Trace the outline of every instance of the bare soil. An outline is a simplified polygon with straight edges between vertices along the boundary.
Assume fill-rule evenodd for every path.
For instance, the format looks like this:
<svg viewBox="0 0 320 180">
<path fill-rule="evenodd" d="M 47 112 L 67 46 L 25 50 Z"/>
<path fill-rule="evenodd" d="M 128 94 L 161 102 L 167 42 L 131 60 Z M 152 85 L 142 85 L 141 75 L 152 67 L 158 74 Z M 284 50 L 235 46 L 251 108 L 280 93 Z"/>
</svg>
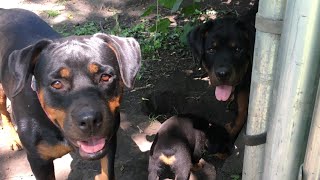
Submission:
<svg viewBox="0 0 320 180">
<path fill-rule="evenodd" d="M 118 132 L 118 145 L 115 168 L 116 178 L 123 180 L 142 180 L 147 179 L 148 153 L 155 133 L 165 118 L 178 113 L 192 113 L 204 116 L 222 125 L 230 121 L 235 115 L 233 103 L 228 107 L 224 106 L 215 100 L 213 89 L 209 85 L 205 78 L 200 78 L 203 73 L 194 61 L 187 46 L 182 52 L 166 51 L 159 51 L 160 59 L 156 60 L 145 59 L 143 55 L 143 76 L 136 81 L 135 88 L 131 90 L 126 90 L 121 108 L 121 126 Z M 140 22 L 140 16 L 149 5 L 155 1 L 148 0 L 124 0 L 120 1 L 114 0 L 37 0 L 31 1 L 13 0 L 9 3 L 0 2 L 0 8 L 12 8 L 17 7 L 32 10 L 54 27 L 67 29 L 85 22 L 91 21 L 101 24 L 101 30 L 116 25 L 114 15 L 118 13 L 118 21 L 122 27 L 129 27 Z M 216 179 L 220 180 L 237 179 L 241 176 L 244 145 L 241 132 L 235 144 L 235 150 L 231 156 L 224 161 L 209 157 L 205 158 L 205 165 L 203 170 L 194 173 L 192 179 Z M 76 154 L 72 154 L 55 161 L 57 179 L 83 180 L 92 179 L 100 170 L 100 165 L 98 161 L 82 161 Z M 34 179 L 27 162 L 24 151 L 14 152 L 10 151 L 2 141 L 0 145 L 0 179 Z M 226 1 L 217 0 L 203 3 L 202 7 L 222 12 L 232 11 L 242 14 L 248 10 L 253 2 L 249 0 L 230 0 Z M 59 10 L 61 14 L 56 17 L 49 17 L 45 10 Z M 145 99 L 153 99 L 155 103 L 146 106 Z M 0 130 L 1 137 L 5 137 L 5 132 Z M 150 114 L 150 107 L 153 107 L 153 114 Z"/>
</svg>

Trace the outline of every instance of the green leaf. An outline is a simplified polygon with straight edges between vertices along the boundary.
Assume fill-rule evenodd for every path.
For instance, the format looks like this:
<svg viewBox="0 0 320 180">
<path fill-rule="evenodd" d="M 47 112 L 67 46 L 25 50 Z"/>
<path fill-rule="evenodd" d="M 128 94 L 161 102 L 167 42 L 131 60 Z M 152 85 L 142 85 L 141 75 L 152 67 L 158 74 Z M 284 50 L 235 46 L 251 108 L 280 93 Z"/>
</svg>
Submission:
<svg viewBox="0 0 320 180">
<path fill-rule="evenodd" d="M 183 0 L 176 0 L 176 1 L 171 10 L 171 12 L 175 12 L 179 9 L 181 4 Z"/>
<path fill-rule="evenodd" d="M 174 0 L 158 0 L 159 4 L 169 9 L 172 9 L 177 0 L 173 1 Z"/>
<path fill-rule="evenodd" d="M 165 19 L 160 19 L 157 24 L 156 24 L 149 29 L 150 32 L 155 32 L 157 30 L 159 32 L 168 32 L 170 24 L 171 24 L 170 20 L 167 18 L 163 18 Z"/>
<path fill-rule="evenodd" d="M 194 5 L 187 6 L 183 8 L 181 12 L 185 15 L 188 16 L 195 14 L 200 7 L 200 5 L 198 4 L 192 4 Z"/>
<path fill-rule="evenodd" d="M 188 23 L 184 25 L 183 28 L 183 33 L 180 37 L 180 42 L 186 45 L 187 43 L 187 36 L 191 29 L 192 31 L 193 27 L 193 25 L 192 27 L 190 23 Z"/>
<path fill-rule="evenodd" d="M 241 178 L 241 176 L 239 175 L 232 175 L 230 176 L 232 180 L 240 180 Z"/>
<path fill-rule="evenodd" d="M 143 11 L 145 12 L 140 16 L 143 17 L 150 15 L 155 9 L 157 7 L 154 5 L 149 6 L 146 10 L 147 11 Z"/>
</svg>

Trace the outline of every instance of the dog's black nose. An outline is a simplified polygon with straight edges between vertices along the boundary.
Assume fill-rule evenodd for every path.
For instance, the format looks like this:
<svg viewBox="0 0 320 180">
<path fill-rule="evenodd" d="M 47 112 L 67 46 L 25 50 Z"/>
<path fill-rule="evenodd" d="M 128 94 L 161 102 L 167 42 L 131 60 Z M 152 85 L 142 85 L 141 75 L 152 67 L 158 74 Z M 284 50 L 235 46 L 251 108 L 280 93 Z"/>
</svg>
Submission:
<svg viewBox="0 0 320 180">
<path fill-rule="evenodd" d="M 224 80 L 229 78 L 231 74 L 231 72 L 230 68 L 224 67 L 220 67 L 215 70 L 216 76 L 220 79 Z"/>
<path fill-rule="evenodd" d="M 93 110 L 88 110 L 90 111 L 84 111 L 76 113 L 76 115 L 75 116 L 78 127 L 82 130 L 85 131 L 90 130 L 88 131 L 93 131 L 100 127 L 102 124 L 102 117 L 101 113 Z"/>
</svg>

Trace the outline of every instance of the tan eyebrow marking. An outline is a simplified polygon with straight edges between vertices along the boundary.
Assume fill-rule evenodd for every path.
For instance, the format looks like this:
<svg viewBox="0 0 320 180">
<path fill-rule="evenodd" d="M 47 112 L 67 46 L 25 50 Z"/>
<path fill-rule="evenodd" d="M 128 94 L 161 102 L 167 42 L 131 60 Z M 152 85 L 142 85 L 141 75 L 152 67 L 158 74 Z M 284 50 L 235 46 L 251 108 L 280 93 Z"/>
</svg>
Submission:
<svg viewBox="0 0 320 180">
<path fill-rule="evenodd" d="M 88 69 L 91 74 L 95 74 L 96 73 L 99 71 L 99 66 L 96 64 L 91 63 L 91 64 L 88 65 Z"/>
<path fill-rule="evenodd" d="M 70 77 L 71 71 L 67 68 L 62 68 L 59 72 L 59 73 L 62 78 L 66 78 Z"/>
</svg>

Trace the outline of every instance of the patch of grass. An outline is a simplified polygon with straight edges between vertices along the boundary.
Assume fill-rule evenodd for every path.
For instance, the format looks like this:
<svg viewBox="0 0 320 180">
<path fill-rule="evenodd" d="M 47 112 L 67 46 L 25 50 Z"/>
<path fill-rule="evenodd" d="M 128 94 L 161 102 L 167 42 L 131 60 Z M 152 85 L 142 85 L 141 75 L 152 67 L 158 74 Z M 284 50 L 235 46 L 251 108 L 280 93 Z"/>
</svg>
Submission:
<svg viewBox="0 0 320 180">
<path fill-rule="evenodd" d="M 66 25 L 61 26 L 63 27 L 53 27 L 55 31 L 56 31 L 60 34 L 65 37 L 68 36 L 72 35 L 72 33 L 70 29 L 68 29 Z"/>
<path fill-rule="evenodd" d="M 99 32 L 99 26 L 94 22 L 87 22 L 81 25 L 75 26 L 74 26 L 73 30 L 73 34 L 76 35 L 91 35 L 96 33 Z"/>
<path fill-rule="evenodd" d="M 56 3 L 63 5 L 64 5 L 69 1 L 71 0 L 57 0 Z"/>
<path fill-rule="evenodd" d="M 45 11 L 48 17 L 55 17 L 61 14 L 60 11 L 56 10 L 47 10 Z"/>
</svg>

